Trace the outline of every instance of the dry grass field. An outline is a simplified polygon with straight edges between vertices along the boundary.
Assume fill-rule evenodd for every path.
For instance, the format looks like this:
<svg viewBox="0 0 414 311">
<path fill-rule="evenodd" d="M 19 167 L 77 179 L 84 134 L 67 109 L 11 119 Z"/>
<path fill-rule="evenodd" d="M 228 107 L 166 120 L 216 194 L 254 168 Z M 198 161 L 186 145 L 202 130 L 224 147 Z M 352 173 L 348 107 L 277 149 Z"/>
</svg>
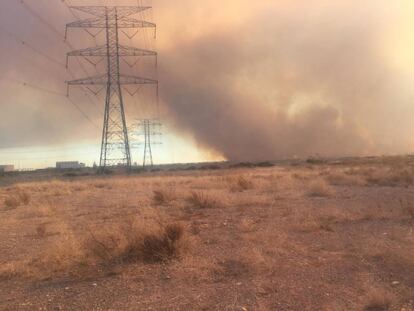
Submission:
<svg viewBox="0 0 414 311">
<path fill-rule="evenodd" d="M 8 176 L 0 177 L 0 310 L 205 310 L 241 311 L 260 310 L 306 310 L 347 311 L 414 310 L 414 162 L 410 157 L 353 161 L 346 163 L 285 165 L 266 168 L 246 168 L 194 171 L 161 172 L 126 176 L 87 176 L 25 182 L 8 181 Z"/>
</svg>

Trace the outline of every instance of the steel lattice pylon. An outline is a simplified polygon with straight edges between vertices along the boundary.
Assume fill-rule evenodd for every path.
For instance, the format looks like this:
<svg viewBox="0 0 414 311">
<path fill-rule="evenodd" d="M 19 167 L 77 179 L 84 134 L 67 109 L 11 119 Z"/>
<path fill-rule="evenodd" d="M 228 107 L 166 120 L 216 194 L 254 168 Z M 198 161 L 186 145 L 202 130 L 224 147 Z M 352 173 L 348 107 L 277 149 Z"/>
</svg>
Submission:
<svg viewBox="0 0 414 311">
<path fill-rule="evenodd" d="M 144 136 L 144 140 L 143 145 L 144 143 L 143 160 L 143 167 L 151 166 L 151 168 L 154 164 L 153 158 L 152 147 L 153 146 L 160 143 L 153 140 L 153 137 L 162 135 L 160 130 L 161 126 L 160 120 L 154 119 L 142 119 L 138 125 L 141 129 L 141 133 L 139 134 Z"/>
<path fill-rule="evenodd" d="M 106 74 L 66 82 L 68 83 L 68 89 L 70 85 L 99 85 L 106 86 L 106 96 L 104 118 L 102 134 L 100 161 L 100 168 L 103 169 L 109 166 L 121 166 L 131 167 L 131 157 L 128 133 L 124 108 L 121 85 L 148 84 L 158 84 L 157 80 L 149 79 L 135 76 L 123 75 L 120 72 L 120 57 L 127 56 L 157 56 L 156 52 L 124 46 L 119 43 L 119 29 L 150 27 L 155 29 L 156 25 L 152 23 L 131 18 L 128 16 L 144 11 L 151 7 L 125 6 L 78 6 L 70 8 L 96 16 L 95 17 L 67 24 L 65 28 L 105 29 L 106 33 L 106 45 L 69 52 L 66 56 L 99 57 L 106 57 L 107 63 L 107 70 Z"/>
</svg>

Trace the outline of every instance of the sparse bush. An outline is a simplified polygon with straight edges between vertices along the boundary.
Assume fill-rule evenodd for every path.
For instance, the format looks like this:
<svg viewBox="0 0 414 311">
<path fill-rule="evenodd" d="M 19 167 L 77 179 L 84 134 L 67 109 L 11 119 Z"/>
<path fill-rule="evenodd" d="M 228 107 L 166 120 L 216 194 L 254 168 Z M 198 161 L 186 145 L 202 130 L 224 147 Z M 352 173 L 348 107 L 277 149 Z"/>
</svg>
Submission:
<svg viewBox="0 0 414 311">
<path fill-rule="evenodd" d="M 214 198 L 200 191 L 197 192 L 193 190 L 187 199 L 188 204 L 189 203 L 195 208 L 205 209 L 217 207 L 219 205 L 217 200 Z"/>
<path fill-rule="evenodd" d="M 259 167 L 267 168 L 270 167 L 274 167 L 274 164 L 270 162 L 260 162 L 259 164 L 258 162 L 256 166 Z"/>
<path fill-rule="evenodd" d="M 308 193 L 309 196 L 318 197 L 325 197 L 329 196 L 333 194 L 333 189 L 327 184 L 325 180 L 321 179 L 318 179 L 310 183 L 307 194 Z"/>
<path fill-rule="evenodd" d="M 323 159 L 316 157 L 311 157 L 306 160 L 306 163 L 311 164 L 318 165 L 327 163 L 327 161 Z"/>
</svg>

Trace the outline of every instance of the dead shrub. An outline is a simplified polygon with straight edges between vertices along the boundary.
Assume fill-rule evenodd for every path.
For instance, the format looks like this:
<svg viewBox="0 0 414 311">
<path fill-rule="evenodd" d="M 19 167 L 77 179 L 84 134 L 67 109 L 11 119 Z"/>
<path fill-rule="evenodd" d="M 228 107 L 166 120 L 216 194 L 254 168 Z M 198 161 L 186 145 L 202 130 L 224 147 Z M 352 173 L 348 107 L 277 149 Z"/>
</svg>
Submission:
<svg viewBox="0 0 414 311">
<path fill-rule="evenodd" d="M 200 209 L 206 209 L 211 208 L 218 207 L 219 203 L 216 199 L 208 195 L 204 192 L 198 191 L 192 191 L 187 199 L 187 201 L 192 207 Z"/>
<path fill-rule="evenodd" d="M 325 180 L 321 179 L 318 179 L 310 183 L 307 193 L 309 196 L 316 197 L 327 197 L 333 194 L 333 189 L 327 184 Z"/>
</svg>

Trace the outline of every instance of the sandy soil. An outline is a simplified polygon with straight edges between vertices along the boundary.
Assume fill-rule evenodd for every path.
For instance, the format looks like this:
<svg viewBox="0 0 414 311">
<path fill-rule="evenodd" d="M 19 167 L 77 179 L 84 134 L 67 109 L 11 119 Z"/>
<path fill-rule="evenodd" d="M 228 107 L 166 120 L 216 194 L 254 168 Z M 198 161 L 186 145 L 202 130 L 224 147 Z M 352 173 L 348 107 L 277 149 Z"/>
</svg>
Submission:
<svg viewBox="0 0 414 311">
<path fill-rule="evenodd" d="M 414 310 L 414 176 L 412 163 L 392 161 L 390 163 L 324 164 L 202 171 L 175 172 L 145 175 L 101 177 L 95 176 L 7 184 L 5 176 L 0 190 L 0 310 L 241 310 Z M 129 230 L 151 231 L 153 227 L 179 223 L 185 230 L 174 254 L 164 260 L 150 262 L 139 257 L 118 260 L 121 244 L 128 240 Z M 118 254 L 98 257 L 91 240 Z"/>
</svg>

